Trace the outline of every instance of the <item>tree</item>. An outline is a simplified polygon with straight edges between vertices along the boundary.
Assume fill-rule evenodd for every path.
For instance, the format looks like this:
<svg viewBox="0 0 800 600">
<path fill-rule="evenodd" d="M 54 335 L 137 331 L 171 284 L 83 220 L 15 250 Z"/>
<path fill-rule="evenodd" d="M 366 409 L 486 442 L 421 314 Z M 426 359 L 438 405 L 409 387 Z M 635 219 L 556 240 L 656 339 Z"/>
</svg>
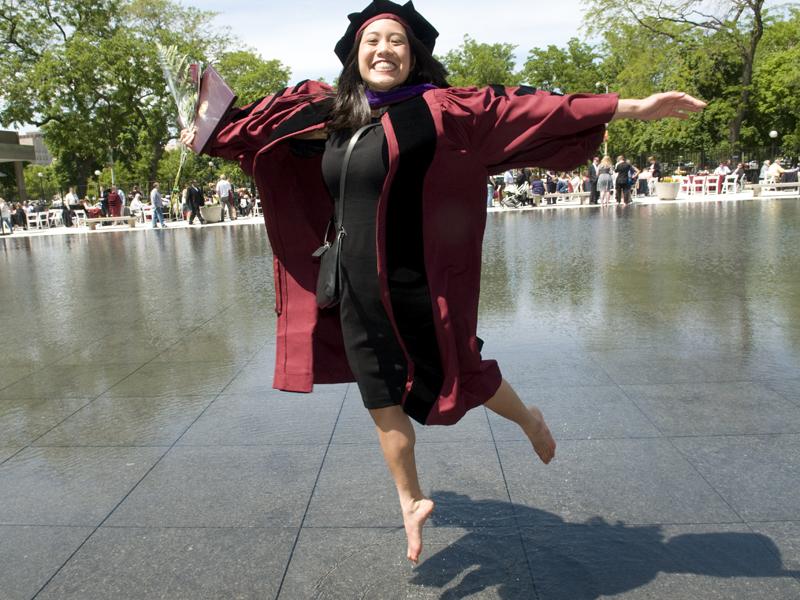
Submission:
<svg viewBox="0 0 800 600">
<path fill-rule="evenodd" d="M 764 0 L 723 0 L 717 4 L 709 3 L 704 0 L 589 0 L 591 8 L 588 18 L 590 23 L 602 23 L 604 28 L 613 29 L 633 20 L 647 34 L 654 36 L 658 43 L 671 42 L 690 46 L 699 44 L 707 36 L 717 37 L 727 46 L 735 48 L 741 58 L 741 65 L 738 73 L 737 100 L 728 122 L 729 128 L 728 141 L 732 149 L 738 147 L 742 125 L 751 105 L 753 72 L 758 46 L 763 35 L 765 23 Z M 593 29 L 598 30 L 599 26 L 594 24 Z"/>
<path fill-rule="evenodd" d="M 517 85 L 520 80 L 520 75 L 514 72 L 515 67 L 514 52 L 516 46 L 502 43 L 492 44 L 479 43 L 466 34 L 460 47 L 447 53 L 444 57 L 438 57 L 449 72 L 448 81 L 455 86 L 475 86 L 480 87 L 492 84 L 507 85 Z"/>
<path fill-rule="evenodd" d="M 66 183 L 85 182 L 96 169 L 108 164 L 117 164 L 145 183 L 154 179 L 164 146 L 174 129 L 174 110 L 156 58 L 155 41 L 178 45 L 181 51 L 203 60 L 216 55 L 231 42 L 229 36 L 210 29 L 211 13 L 183 7 L 172 0 L 25 0 L 19 3 L 5 2 L 0 17 L 0 87 L 3 91 L 0 122 L 7 124 L 33 124 L 41 128 L 57 161 L 56 170 Z"/>
<path fill-rule="evenodd" d="M 522 72 L 522 77 L 529 85 L 548 91 L 557 91 L 563 93 L 596 92 L 596 83 L 607 80 L 601 70 L 600 56 L 592 46 L 581 42 L 575 38 L 571 38 L 564 49 L 551 45 L 544 49 L 535 48 L 530 51 Z"/>
<path fill-rule="evenodd" d="M 754 91 L 751 123 L 742 133 L 750 142 L 764 146 L 770 144 L 769 131 L 774 130 L 779 132 L 781 146 L 784 151 L 795 155 L 800 154 L 800 72 L 796 67 L 800 62 L 800 9 L 792 8 L 786 20 L 776 22 L 766 29 L 754 70 Z"/>
<path fill-rule="evenodd" d="M 278 60 L 265 60 L 252 51 L 240 50 L 223 53 L 215 65 L 220 74 L 235 92 L 238 97 L 239 104 L 247 104 L 286 87 L 292 71 Z"/>
</svg>

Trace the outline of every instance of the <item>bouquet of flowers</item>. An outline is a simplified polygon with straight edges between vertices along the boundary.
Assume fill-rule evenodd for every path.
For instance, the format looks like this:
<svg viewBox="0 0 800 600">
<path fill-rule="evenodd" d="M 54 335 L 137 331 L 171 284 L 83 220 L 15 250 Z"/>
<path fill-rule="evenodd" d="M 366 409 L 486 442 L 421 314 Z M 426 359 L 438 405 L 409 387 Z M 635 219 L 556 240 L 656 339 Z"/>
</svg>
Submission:
<svg viewBox="0 0 800 600">
<path fill-rule="evenodd" d="M 178 121 L 181 128 L 188 128 L 194 124 L 199 94 L 202 73 L 201 64 L 179 53 L 176 46 L 167 47 L 157 44 L 157 55 L 169 90 L 177 106 L 178 114 Z M 172 207 L 180 211 L 179 185 L 181 172 L 190 149 L 181 143 L 181 152 L 179 165 L 172 190 Z"/>
</svg>

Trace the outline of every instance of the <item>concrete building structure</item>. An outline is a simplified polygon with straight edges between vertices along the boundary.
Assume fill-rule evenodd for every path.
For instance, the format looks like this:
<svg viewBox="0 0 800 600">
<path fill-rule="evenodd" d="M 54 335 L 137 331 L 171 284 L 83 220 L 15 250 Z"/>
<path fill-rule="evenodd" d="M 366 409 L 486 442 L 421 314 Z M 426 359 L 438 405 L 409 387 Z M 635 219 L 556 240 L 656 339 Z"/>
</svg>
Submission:
<svg viewBox="0 0 800 600">
<path fill-rule="evenodd" d="M 34 144 L 24 144 L 20 143 L 20 137 L 18 133 L 13 131 L 0 131 L 0 162 L 12 162 L 14 165 L 14 169 L 20 201 L 27 200 L 23 171 L 24 162 L 35 162 L 37 157 Z"/>
<path fill-rule="evenodd" d="M 37 131 L 33 132 L 19 133 L 19 143 L 23 145 L 33 146 L 35 154 L 35 158 L 32 162 L 36 165 L 41 166 L 47 166 L 53 163 L 53 158 L 45 144 L 44 139 L 44 133 Z"/>
</svg>

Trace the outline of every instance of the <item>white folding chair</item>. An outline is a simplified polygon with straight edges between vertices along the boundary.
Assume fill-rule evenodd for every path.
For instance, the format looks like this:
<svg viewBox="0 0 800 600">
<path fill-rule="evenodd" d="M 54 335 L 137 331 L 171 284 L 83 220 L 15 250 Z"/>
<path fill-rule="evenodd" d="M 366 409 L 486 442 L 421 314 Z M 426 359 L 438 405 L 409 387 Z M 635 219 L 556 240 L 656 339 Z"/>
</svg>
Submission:
<svg viewBox="0 0 800 600">
<path fill-rule="evenodd" d="M 75 226 L 77 227 L 85 224 L 86 219 L 86 215 L 85 211 L 81 209 L 73 210 L 73 218 Z"/>
<path fill-rule="evenodd" d="M 736 193 L 738 188 L 737 179 L 737 175 L 726 175 L 724 181 L 723 180 L 722 191 L 723 194 L 730 193 Z"/>
<path fill-rule="evenodd" d="M 710 175 L 706 177 L 704 194 L 708 195 L 712 194 L 716 194 L 719 192 L 720 178 L 722 176 L 716 175 Z"/>
<path fill-rule="evenodd" d="M 46 212 L 34 212 L 29 215 L 29 227 L 32 220 L 34 221 L 37 229 L 49 228 L 49 223 Z"/>
<path fill-rule="evenodd" d="M 63 222 L 61 210 L 57 209 L 50 209 L 47 213 L 47 217 L 48 225 L 53 227 L 63 225 Z"/>
<path fill-rule="evenodd" d="M 152 220 L 153 210 L 152 206 L 147 205 L 142 208 L 141 215 L 142 223 L 147 223 L 148 219 Z"/>
<path fill-rule="evenodd" d="M 694 176 L 690 183 L 689 192 L 691 195 L 695 195 L 699 194 L 702 195 L 705 193 L 706 183 L 706 176 Z"/>
</svg>

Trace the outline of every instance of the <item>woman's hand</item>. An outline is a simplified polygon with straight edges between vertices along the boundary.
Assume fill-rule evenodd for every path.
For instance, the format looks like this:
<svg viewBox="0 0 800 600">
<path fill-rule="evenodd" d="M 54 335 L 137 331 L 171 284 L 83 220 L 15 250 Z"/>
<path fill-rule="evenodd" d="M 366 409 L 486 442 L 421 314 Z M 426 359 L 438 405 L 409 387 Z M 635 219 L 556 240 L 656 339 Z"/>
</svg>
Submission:
<svg viewBox="0 0 800 600">
<path fill-rule="evenodd" d="M 180 136 L 180 142 L 186 146 L 186 147 L 191 148 L 192 143 L 196 135 L 197 131 L 196 125 L 191 125 L 190 127 L 182 130 Z"/>
<path fill-rule="evenodd" d="M 706 108 L 706 103 L 685 93 L 673 91 L 655 94 L 643 99 L 619 99 L 617 111 L 612 120 L 623 119 L 656 120 L 669 117 L 683 119 L 688 118 L 691 114 L 699 112 Z"/>
</svg>

